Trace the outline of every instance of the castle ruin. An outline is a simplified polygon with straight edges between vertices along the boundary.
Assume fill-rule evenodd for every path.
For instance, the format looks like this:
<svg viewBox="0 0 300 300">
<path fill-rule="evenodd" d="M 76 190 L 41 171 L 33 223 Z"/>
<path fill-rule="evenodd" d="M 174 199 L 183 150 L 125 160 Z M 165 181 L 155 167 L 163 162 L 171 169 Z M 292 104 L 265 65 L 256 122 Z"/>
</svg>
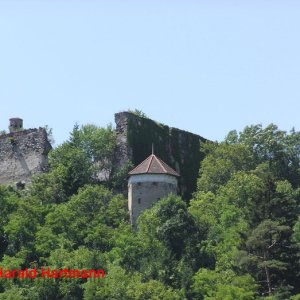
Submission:
<svg viewBox="0 0 300 300">
<path fill-rule="evenodd" d="M 9 184 L 14 183 L 18 186 L 23 185 L 29 181 L 32 175 L 47 171 L 48 167 L 48 154 L 51 148 L 51 144 L 49 143 L 46 131 L 44 128 L 27 129 L 23 129 L 23 120 L 19 118 L 11 118 L 9 126 L 9 133 L 0 135 L 0 184 Z"/>
<path fill-rule="evenodd" d="M 138 165 L 147 157 L 151 154 L 152 145 L 154 144 L 155 154 L 170 167 L 177 171 L 181 175 L 178 179 L 178 193 L 185 199 L 190 199 L 192 194 L 196 189 L 199 167 L 204 155 L 200 150 L 200 146 L 208 140 L 198 135 L 162 124 L 145 117 L 143 117 L 131 112 L 121 112 L 115 114 L 116 129 L 117 137 L 117 142 L 114 161 L 114 170 L 120 169 L 127 161 L 131 161 L 135 167 Z"/>
<path fill-rule="evenodd" d="M 121 112 L 115 114 L 116 130 L 116 145 L 114 157 L 112 162 L 113 166 L 112 175 L 129 162 L 136 166 L 140 164 L 143 160 L 151 154 L 152 143 L 155 148 L 155 154 L 165 163 L 180 174 L 178 178 L 178 194 L 185 199 L 190 199 L 192 194 L 196 189 L 198 175 L 200 163 L 205 156 L 199 150 L 201 144 L 207 141 L 201 136 L 156 122 L 150 119 L 131 112 Z M 38 174 L 48 170 L 48 156 L 51 146 L 48 140 L 47 133 L 44 128 L 28 129 L 23 129 L 23 120 L 19 118 L 11 118 L 9 126 L 10 133 L 0 135 L 0 184 L 14 184 L 20 182 L 29 182 L 32 175 Z M 121 191 L 125 194 L 127 190 Z"/>
</svg>

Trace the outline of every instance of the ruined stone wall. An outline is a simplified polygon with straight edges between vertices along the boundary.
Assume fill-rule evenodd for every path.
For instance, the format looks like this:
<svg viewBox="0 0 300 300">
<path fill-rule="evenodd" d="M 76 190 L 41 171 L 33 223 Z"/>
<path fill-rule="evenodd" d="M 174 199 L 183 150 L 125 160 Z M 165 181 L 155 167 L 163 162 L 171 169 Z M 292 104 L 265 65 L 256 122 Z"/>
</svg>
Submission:
<svg viewBox="0 0 300 300">
<path fill-rule="evenodd" d="M 200 163 L 204 156 L 200 152 L 200 144 L 207 140 L 198 135 L 175 128 L 170 127 L 156 122 L 150 119 L 142 117 L 130 112 L 120 112 L 115 115 L 117 138 L 117 143 L 114 168 L 117 169 L 129 160 L 136 166 L 151 154 L 152 142 L 154 145 L 154 151 L 156 155 L 176 170 L 180 174 L 179 183 L 179 191 L 184 199 L 190 199 L 193 192 L 195 191 Z"/>
<path fill-rule="evenodd" d="M 119 171 L 129 160 L 136 166 L 151 154 L 152 142 L 154 145 L 155 154 L 177 171 L 181 175 L 178 180 L 179 192 L 185 199 L 190 199 L 193 192 L 195 191 L 200 163 L 203 157 L 199 150 L 200 144 L 207 141 L 198 135 L 158 123 L 150 119 L 142 117 L 130 112 L 120 112 L 115 115 L 117 143 L 113 163 L 113 172 Z M 42 128 L 37 129 L 31 129 L 12 132 L 8 134 L 0 135 L 0 184 L 13 183 L 20 181 L 29 181 L 31 176 L 38 173 L 46 171 L 48 167 L 48 153 L 51 148 L 46 131 Z M 128 192 L 124 190 L 124 194 Z"/>
<path fill-rule="evenodd" d="M 35 174 L 47 171 L 48 165 L 48 152 L 50 151 L 51 147 L 47 137 L 47 134 L 44 128 L 40 128 L 36 129 L 30 129 L 13 132 L 6 134 L 0 135 L 0 184 L 4 184 L 15 183 L 21 181 L 28 182 L 31 176 Z"/>
<path fill-rule="evenodd" d="M 125 164 L 128 160 L 132 161 L 133 152 L 132 151 L 131 145 L 128 144 L 128 121 L 131 117 L 132 119 L 132 114 L 128 112 L 123 112 L 119 113 L 115 113 L 116 132 L 116 146 L 114 158 L 114 169 L 118 169 Z"/>
</svg>

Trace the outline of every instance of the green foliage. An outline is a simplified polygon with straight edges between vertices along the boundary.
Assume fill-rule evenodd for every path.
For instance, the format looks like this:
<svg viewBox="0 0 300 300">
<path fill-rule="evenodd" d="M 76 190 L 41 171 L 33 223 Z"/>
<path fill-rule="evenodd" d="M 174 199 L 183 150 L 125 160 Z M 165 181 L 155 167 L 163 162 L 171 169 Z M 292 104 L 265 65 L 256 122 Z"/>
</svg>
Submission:
<svg viewBox="0 0 300 300">
<path fill-rule="evenodd" d="M 0 186 L 0 208 L 1 206 L 0 213 L 0 257 L 2 256 L 7 246 L 7 236 L 4 230 L 4 226 L 8 223 L 10 214 L 14 211 L 19 199 L 19 198 L 16 192 L 11 191 L 7 188 L 2 186 Z"/>
<path fill-rule="evenodd" d="M 206 238 L 201 244 L 203 250 L 211 260 L 215 261 L 215 268 L 218 270 L 226 270 L 232 268 L 234 264 L 234 260 L 239 245 L 241 241 L 241 233 L 246 231 L 248 226 L 243 217 L 243 210 L 229 203 L 227 198 L 221 196 L 213 197 L 204 193 L 199 193 L 197 198 L 191 201 L 190 212 L 195 218 L 197 224 L 202 231 Z M 206 202 L 208 199 L 209 203 Z"/>
<path fill-rule="evenodd" d="M 273 124 L 265 128 L 260 125 L 246 127 L 244 131 L 239 134 L 235 131 L 230 132 L 225 141 L 219 144 L 208 145 L 203 149 L 208 154 L 202 163 L 198 183 L 198 190 L 189 208 L 191 214 L 195 217 L 197 225 L 201 228 L 206 236 L 205 241 L 201 243 L 201 249 L 214 259 L 214 265 L 209 266 L 218 272 L 250 273 L 259 285 L 259 292 L 263 295 L 273 296 L 277 299 L 287 299 L 299 287 L 299 249 L 292 239 L 292 231 L 294 227 L 294 240 L 297 241 L 297 225 L 295 225 L 299 211 L 299 159 L 300 155 L 299 138 L 299 133 L 292 131 L 288 134 L 280 130 Z M 231 287 L 226 289 L 218 296 L 217 292 L 213 297 L 226 299 L 227 293 L 232 294 L 228 299 L 238 299 L 239 295 L 232 293 Z"/>
<path fill-rule="evenodd" d="M 0 293 L 0 299 L 3 300 L 27 300 L 30 298 L 23 296 L 24 290 L 19 288 L 10 288 L 12 289 L 7 289 L 4 293 Z"/>
<path fill-rule="evenodd" d="M 299 155 L 300 147 L 300 133 L 292 129 L 289 134 L 284 131 L 279 130 L 276 125 L 271 124 L 263 129 L 261 124 L 257 125 L 247 126 L 241 134 L 236 134 L 234 140 L 232 137 L 232 133 L 230 133 L 226 140 L 228 143 L 245 145 L 252 153 L 255 161 L 257 165 L 263 162 L 267 162 L 275 176 L 281 179 L 286 179 L 293 184 L 299 184 L 300 175 L 299 166 L 300 159 Z"/>
<path fill-rule="evenodd" d="M 29 188 L 31 195 L 35 197 L 43 204 L 49 204 L 65 202 L 68 198 L 68 194 L 67 194 L 70 189 L 67 182 L 67 170 L 62 164 L 53 169 L 48 173 L 43 174 L 36 176 L 32 177 L 32 183 Z"/>
<path fill-rule="evenodd" d="M 202 162 L 200 170 L 200 176 L 198 180 L 198 189 L 202 191 L 209 191 L 216 192 L 218 188 L 226 183 L 230 179 L 231 175 L 238 171 L 245 171 L 250 170 L 253 166 L 252 160 L 251 153 L 246 146 L 238 144 L 234 145 L 230 145 L 226 143 L 218 145 L 214 144 L 210 144 L 203 149 L 203 151 L 209 151 L 208 154 Z"/>
<path fill-rule="evenodd" d="M 274 288 L 273 284 L 278 284 L 277 282 L 276 273 L 280 273 L 288 270 L 288 263 L 284 261 L 278 253 L 278 249 L 285 247 L 288 247 L 288 242 L 284 239 L 285 233 L 289 230 L 288 226 L 281 225 L 277 222 L 266 219 L 261 223 L 257 227 L 253 229 L 245 243 L 247 251 L 241 251 L 239 259 L 241 265 L 245 265 L 250 272 L 252 268 L 256 269 L 255 273 L 257 278 L 265 282 L 265 292 L 271 295 Z"/>
<path fill-rule="evenodd" d="M 88 185 L 79 190 L 77 194 L 72 196 L 66 204 L 57 205 L 53 211 L 49 212 L 45 219 L 45 225 L 39 229 L 36 234 L 36 249 L 40 255 L 47 255 L 52 251 L 58 247 L 62 247 L 68 249 L 72 249 L 77 246 L 82 245 L 88 246 L 92 249 L 107 250 L 113 245 L 114 229 L 127 220 L 127 214 L 125 208 L 125 199 L 119 195 L 115 196 L 108 190 L 102 186 L 96 185 Z"/>
<path fill-rule="evenodd" d="M 162 283 L 158 281 L 154 280 L 150 280 L 150 281 L 144 283 L 140 282 L 138 282 L 138 284 L 128 291 L 128 294 L 131 299 L 152 300 L 182 300 L 183 298 L 180 292 L 174 290 L 170 288 L 168 288 Z"/>
<path fill-rule="evenodd" d="M 8 222 L 3 226 L 4 232 L 6 236 L 8 241 L 6 251 L 7 254 L 12 255 L 16 255 L 21 254 L 27 262 L 34 258 L 32 251 L 34 247 L 34 236 L 37 229 L 40 223 L 43 222 L 43 217 L 48 210 L 40 206 L 35 198 L 28 198 L 30 197 L 23 199 L 18 202 L 16 210 L 9 215 Z"/>
<path fill-rule="evenodd" d="M 47 134 L 48 141 L 49 141 L 52 146 L 56 143 L 55 142 L 53 135 L 53 129 L 51 128 L 47 125 L 45 125 L 44 128 Z"/>
<path fill-rule="evenodd" d="M 80 127 L 76 124 L 72 132 L 70 141 L 74 146 L 83 150 L 92 161 L 99 162 L 100 166 L 98 167 L 110 170 L 111 166 L 111 160 L 113 155 L 113 151 L 115 146 L 116 134 L 111 125 L 109 125 L 105 128 L 98 127 L 94 125 L 90 124 L 85 125 Z"/>
<path fill-rule="evenodd" d="M 293 237 L 294 241 L 298 243 L 300 246 L 300 217 L 299 215 L 298 220 L 293 229 L 294 230 Z"/>
<path fill-rule="evenodd" d="M 128 161 L 119 172 L 112 172 L 112 155 L 115 144 L 115 134 L 111 127 L 99 128 L 93 125 L 75 126 L 69 140 L 53 150 L 50 156 L 50 172 L 34 177 L 28 189 L 17 191 L 12 188 L 0 186 L 0 267 L 6 269 L 17 269 L 49 267 L 53 269 L 104 269 L 107 276 L 103 279 L 45 279 L 37 278 L 33 280 L 0 279 L 0 299 L 129 299 L 200 299 L 233 299 L 251 300 L 256 299 L 299 299 L 300 283 L 300 219 L 299 208 L 300 200 L 299 133 L 293 130 L 289 133 L 281 131 L 274 125 L 263 128 L 259 125 L 247 127 L 242 133 L 230 132 L 223 143 L 207 143 L 199 151 L 199 140 L 182 141 L 177 129 L 172 129 L 145 118 L 132 118 L 130 125 L 134 136 L 128 136 L 129 144 L 143 156 L 134 153 L 134 160 L 142 160 L 150 152 L 152 141 L 159 141 L 154 151 L 172 166 L 172 157 L 180 162 L 180 172 L 190 179 L 194 178 L 199 166 L 195 163 L 205 156 L 199 174 L 197 189 L 189 203 L 174 195 L 169 195 L 141 214 L 134 231 L 129 223 L 126 199 L 115 192 L 127 187 L 126 175 L 132 164 Z M 195 154 L 180 160 L 179 145 L 184 141 Z M 181 191 L 188 199 L 189 191 Z M 195 180 L 188 187 L 196 186 Z"/>
<path fill-rule="evenodd" d="M 155 234 L 158 239 L 163 242 L 166 247 L 178 258 L 181 257 L 182 254 L 186 245 L 184 242 L 185 238 L 189 235 L 196 234 L 196 229 L 193 218 L 189 214 L 187 210 L 186 204 L 178 197 L 171 194 L 169 196 L 163 199 L 156 204 L 153 208 L 153 210 L 155 221 L 151 220 L 151 221 L 156 228 L 152 230 L 152 234 L 155 230 Z M 146 227 L 145 223 L 149 223 L 147 219 L 152 217 L 146 214 L 140 218 L 138 225 L 142 230 L 146 230 L 145 227 Z"/>
<path fill-rule="evenodd" d="M 108 266 L 109 271 L 105 279 L 100 282 L 94 282 L 90 281 L 85 284 L 85 288 L 84 299 L 90 300 L 95 299 L 112 299 L 119 300 L 117 299 L 132 300 L 161 300 L 169 300 L 184 299 L 181 293 L 171 288 L 156 280 L 151 280 L 147 282 L 142 282 L 140 274 L 135 272 L 130 274 L 126 273 L 124 269 L 116 265 L 112 264 Z"/>
<path fill-rule="evenodd" d="M 78 190 L 78 188 L 92 181 L 93 176 L 95 176 L 93 165 L 86 152 L 82 149 L 73 145 L 72 143 L 64 143 L 49 154 L 49 163 L 51 167 L 56 171 L 59 167 L 64 171 L 64 175 L 65 183 L 64 189 L 68 197 L 73 194 Z"/>
<path fill-rule="evenodd" d="M 143 257 L 140 261 L 142 262 L 140 269 L 147 278 L 159 279 L 166 284 L 168 284 L 175 288 L 183 288 L 188 290 L 191 283 L 191 278 L 194 272 L 198 269 L 201 264 L 201 256 L 198 248 L 198 244 L 202 238 L 199 233 L 193 218 L 189 213 L 185 202 L 180 198 L 170 194 L 167 198 L 162 199 L 149 210 L 144 212 L 138 219 L 138 236 L 144 243 Z"/>
<path fill-rule="evenodd" d="M 127 189 L 128 183 L 128 179 L 127 179 L 129 171 L 131 171 L 132 170 L 134 166 L 131 161 L 128 161 L 124 163 L 118 170 L 114 171 L 110 179 L 110 185 L 113 189 L 113 190 L 122 192 L 123 191 Z"/>
<path fill-rule="evenodd" d="M 229 271 L 219 273 L 211 270 L 205 269 L 201 269 L 193 276 L 193 287 L 192 285 L 193 295 L 194 299 L 202 299 L 209 300 L 216 299 L 221 300 L 225 299 L 232 300 L 238 299 L 243 300 L 250 300 L 255 299 L 257 287 L 254 280 L 251 276 L 247 275 L 241 276 L 235 276 L 233 272 L 227 272 Z"/>
<path fill-rule="evenodd" d="M 51 151 L 49 155 L 50 172 L 33 178 L 33 183 L 30 188 L 31 194 L 35 196 L 44 203 L 59 203 L 67 201 L 68 197 L 76 193 L 79 188 L 87 184 L 99 183 L 104 181 L 108 185 L 113 186 L 113 184 L 108 182 L 112 168 L 112 158 L 116 140 L 116 136 L 114 131 L 110 125 L 106 128 L 102 128 L 90 124 L 80 127 L 75 124 L 70 140 L 65 142 Z M 123 173 L 119 175 L 118 180 L 123 183 L 124 175 Z"/>
<path fill-rule="evenodd" d="M 132 113 L 139 117 L 144 118 L 148 118 L 148 116 L 142 111 L 137 109 L 133 110 L 130 110 L 129 108 L 128 112 Z"/>
</svg>

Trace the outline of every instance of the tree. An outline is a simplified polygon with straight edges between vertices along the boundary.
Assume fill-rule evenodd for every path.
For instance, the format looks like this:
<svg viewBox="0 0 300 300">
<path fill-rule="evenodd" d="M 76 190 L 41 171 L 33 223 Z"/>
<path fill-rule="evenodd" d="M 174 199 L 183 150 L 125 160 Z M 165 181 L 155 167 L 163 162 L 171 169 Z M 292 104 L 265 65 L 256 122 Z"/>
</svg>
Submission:
<svg viewBox="0 0 300 300">
<path fill-rule="evenodd" d="M 226 183 L 230 179 L 231 175 L 238 171 L 245 171 L 253 169 L 253 158 L 251 153 L 248 148 L 244 145 L 240 144 L 234 144 L 222 143 L 220 144 L 210 144 L 204 145 L 202 151 L 206 152 L 206 157 L 201 163 L 198 182 L 198 190 L 207 192 L 209 191 L 216 192 L 218 188 Z"/>
<path fill-rule="evenodd" d="M 154 278 L 160 278 L 166 284 L 179 288 L 182 284 L 184 288 L 188 288 L 192 274 L 198 269 L 201 263 L 201 258 L 199 251 L 198 244 L 201 239 L 193 218 L 188 212 L 186 203 L 182 199 L 177 196 L 171 194 L 158 202 L 150 209 L 145 211 L 138 219 L 138 236 L 145 242 L 145 251 L 146 255 L 143 262 L 143 273 L 152 274 Z"/>
<path fill-rule="evenodd" d="M 44 207 L 40 206 L 36 199 L 31 197 L 27 197 L 18 202 L 17 206 L 13 212 L 9 215 L 7 224 L 3 227 L 5 235 L 6 235 L 8 244 L 5 253 L 11 256 L 15 255 L 24 258 L 25 263 L 28 263 L 33 260 L 35 260 L 34 243 L 34 237 L 38 227 L 43 221 L 44 216 L 48 211 Z"/>
<path fill-rule="evenodd" d="M 230 144 L 238 144 L 245 145 L 252 153 L 256 165 L 267 161 L 276 178 L 281 180 L 287 179 L 294 186 L 299 186 L 300 174 L 299 166 L 300 158 L 300 132 L 296 132 L 293 128 L 289 133 L 279 130 L 277 126 L 273 124 L 271 124 L 264 128 L 263 129 L 261 124 L 257 125 L 247 126 L 243 131 L 238 134 L 235 132 L 230 132 L 225 140 Z"/>
<path fill-rule="evenodd" d="M 201 269 L 194 275 L 192 288 L 193 294 L 193 299 L 202 299 L 209 300 L 216 299 L 221 300 L 225 299 L 232 300 L 254 300 L 257 292 L 257 286 L 253 278 L 249 275 L 237 276 L 232 272 L 218 272 L 211 270 L 205 269 Z"/>
<path fill-rule="evenodd" d="M 83 125 L 80 129 L 76 123 L 71 134 L 70 143 L 76 147 L 82 149 L 93 163 L 96 170 L 96 175 L 98 179 L 106 181 L 108 180 L 112 170 L 112 164 L 115 146 L 116 144 L 116 134 L 111 125 L 108 125 L 106 128 L 98 127 L 92 124 Z"/>
<path fill-rule="evenodd" d="M 45 218 L 45 223 L 36 234 L 36 249 L 40 255 L 48 255 L 60 245 L 67 249 L 72 249 L 82 245 L 88 245 L 89 247 L 105 251 L 112 247 L 114 238 L 114 228 L 116 228 L 128 220 L 127 213 L 125 209 L 125 199 L 120 195 L 115 196 L 107 189 L 100 185 L 87 185 L 79 189 L 78 193 L 72 196 L 68 202 L 57 205 L 53 210 L 49 212 Z"/>
<path fill-rule="evenodd" d="M 277 249 L 285 245 L 288 246 L 288 242 L 284 238 L 286 233 L 290 228 L 287 226 L 281 225 L 277 222 L 268 219 L 260 223 L 257 227 L 253 229 L 246 242 L 246 246 L 248 250 L 246 254 L 243 250 L 240 254 L 240 263 L 248 265 L 248 268 L 254 267 L 257 270 L 255 271 L 258 280 L 264 283 L 263 286 L 266 286 L 263 294 L 267 292 L 270 296 L 274 292 L 276 284 L 278 284 L 278 278 L 276 281 L 276 272 L 284 272 L 288 270 L 288 264 L 281 259 L 280 258 L 280 252 L 278 253 Z"/>
<path fill-rule="evenodd" d="M 64 177 L 62 178 L 63 182 L 63 187 L 67 197 L 77 192 L 78 189 L 88 183 L 92 183 L 95 176 L 95 169 L 93 165 L 86 152 L 82 149 L 70 143 L 65 142 L 49 154 L 49 163 L 52 170 L 62 169 Z"/>
<path fill-rule="evenodd" d="M 94 125 L 84 125 L 80 129 L 78 125 L 75 125 L 70 139 L 54 149 L 49 154 L 50 173 L 40 175 L 33 178 L 33 183 L 30 188 L 31 194 L 35 196 L 43 203 L 59 203 L 67 201 L 69 197 L 77 192 L 79 188 L 87 184 L 99 183 L 101 181 L 108 181 L 112 167 L 112 161 L 116 138 L 115 133 L 110 125 L 105 128 L 98 127 Z"/>
<path fill-rule="evenodd" d="M 300 133 L 293 130 L 288 134 L 272 124 L 263 129 L 261 125 L 246 127 L 244 131 L 238 134 L 236 131 L 230 132 L 223 143 L 206 146 L 207 155 L 202 163 L 198 183 L 198 189 L 192 201 L 189 210 L 196 220 L 197 225 L 206 234 L 206 239 L 201 244 L 201 249 L 215 260 L 208 266 L 217 271 L 231 270 L 235 273 L 250 273 L 261 285 L 260 289 L 262 293 L 266 290 L 279 297 L 289 297 L 291 293 L 297 292 L 299 284 L 299 263 L 297 257 L 298 248 L 292 240 L 291 235 L 299 213 L 299 183 Z M 275 233 L 271 235 L 275 239 L 277 233 L 280 238 L 273 246 L 271 238 L 267 239 L 267 231 L 272 229 Z M 235 258 L 238 252 L 245 263 L 238 267 Z M 264 249 L 268 248 L 270 253 L 262 251 L 261 241 L 267 242 Z M 254 253 L 261 257 L 267 256 L 260 262 L 257 256 L 253 261 Z M 260 282 L 263 275 L 265 282 Z M 267 273 L 271 276 L 268 280 Z"/>
<path fill-rule="evenodd" d="M 14 191 L 10 190 L 4 186 L 0 186 L 0 208 L 1 206 L 0 215 L 0 258 L 5 253 L 8 243 L 8 239 L 7 235 L 4 230 L 4 226 L 9 222 L 9 218 L 10 214 L 14 211 L 18 204 L 20 200 L 20 196 Z"/>
<path fill-rule="evenodd" d="M 298 243 L 300 247 L 300 217 L 299 215 L 298 220 L 294 227 L 293 232 L 294 230 L 293 237 L 294 241 Z"/>
</svg>

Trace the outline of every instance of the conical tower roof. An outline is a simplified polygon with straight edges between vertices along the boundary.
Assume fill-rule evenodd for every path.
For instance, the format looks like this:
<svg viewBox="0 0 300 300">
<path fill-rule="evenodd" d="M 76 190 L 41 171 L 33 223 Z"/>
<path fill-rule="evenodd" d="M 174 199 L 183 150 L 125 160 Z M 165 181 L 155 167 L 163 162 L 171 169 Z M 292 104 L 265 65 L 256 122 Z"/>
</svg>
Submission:
<svg viewBox="0 0 300 300">
<path fill-rule="evenodd" d="M 153 154 L 152 154 L 142 162 L 131 171 L 128 173 L 129 175 L 148 174 L 166 174 L 178 177 L 180 176 L 178 173 L 155 155 Z"/>
</svg>

